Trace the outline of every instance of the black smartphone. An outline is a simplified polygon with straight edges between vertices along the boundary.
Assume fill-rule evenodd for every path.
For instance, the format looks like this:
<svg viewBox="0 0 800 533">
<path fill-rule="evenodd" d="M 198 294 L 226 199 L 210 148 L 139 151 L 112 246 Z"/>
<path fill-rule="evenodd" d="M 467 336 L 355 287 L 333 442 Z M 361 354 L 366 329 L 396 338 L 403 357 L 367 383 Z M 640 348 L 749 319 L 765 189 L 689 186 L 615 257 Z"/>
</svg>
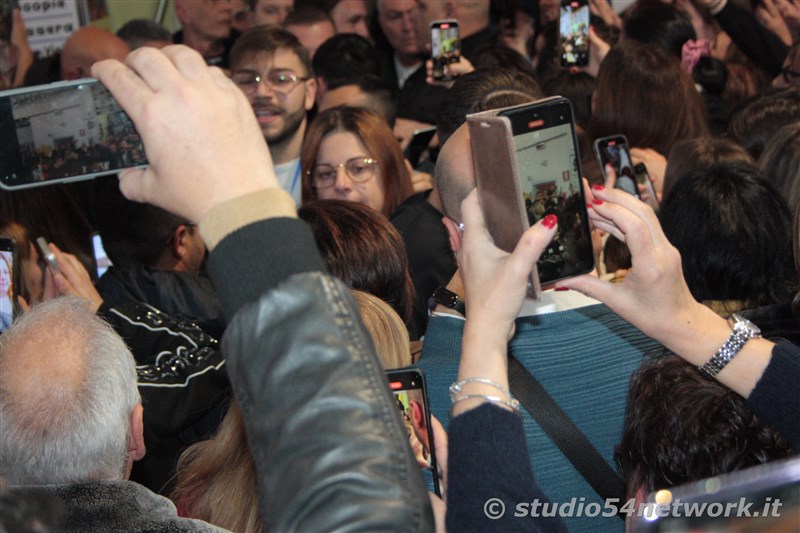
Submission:
<svg viewBox="0 0 800 533">
<path fill-rule="evenodd" d="M 558 231 L 548 247 L 542 254 L 537 264 L 539 281 L 543 289 L 551 288 L 556 281 L 590 272 L 594 269 L 594 258 L 586 202 L 582 185 L 582 174 L 572 106 L 567 98 L 557 97 L 505 109 L 498 112 L 498 116 L 509 119 L 512 133 L 520 188 L 525 214 L 531 226 L 549 214 L 555 214 L 558 218 Z"/>
<path fill-rule="evenodd" d="M 15 317 L 18 272 L 17 263 L 17 248 L 14 239 L 9 237 L 0 237 L 0 332 L 4 331 L 10 327 Z"/>
<path fill-rule="evenodd" d="M 56 83 L 0 92 L 0 135 L 4 139 L 0 149 L 0 187 L 7 189 L 18 189 L 54 183 L 77 181 L 114 173 L 127 168 L 147 165 L 143 145 L 134 125 L 104 86 L 94 79 L 84 79 L 71 82 Z"/>
<path fill-rule="evenodd" d="M 604 177 L 607 178 L 606 173 L 606 165 L 610 164 L 616 173 L 616 177 L 615 188 L 622 190 L 640 199 L 638 191 L 634 169 L 627 140 L 624 135 L 618 134 L 594 140 L 594 151 Z"/>
<path fill-rule="evenodd" d="M 40 256 L 51 270 L 54 275 L 62 272 L 54 254 L 49 248 L 49 244 L 45 237 L 40 236 L 35 241 Z"/>
<path fill-rule="evenodd" d="M 423 470 L 425 479 L 437 495 L 441 495 L 439 486 L 438 467 L 435 455 L 434 439 L 427 393 L 424 376 L 421 370 L 414 368 L 386 371 L 390 388 L 394 396 L 397 408 L 409 433 L 409 442 L 419 465 Z"/>
<path fill-rule="evenodd" d="M 436 127 L 431 127 L 419 129 L 414 131 L 408 144 L 404 151 L 404 156 L 410 163 L 412 168 L 416 168 L 419 163 L 422 156 L 428 148 L 431 141 L 436 132 Z"/>
<path fill-rule="evenodd" d="M 590 10 L 588 0 L 561 0 L 560 7 L 558 53 L 562 67 L 585 66 L 589 61 L 589 42 Z"/>
<path fill-rule="evenodd" d="M 637 185 L 643 186 L 649 197 L 647 202 L 654 210 L 658 210 L 660 203 L 651 178 L 644 163 L 640 162 L 634 166 L 634 175 Z"/>
<path fill-rule="evenodd" d="M 439 81 L 449 81 L 455 78 L 447 76 L 444 71 L 445 66 L 459 61 L 461 48 L 458 23 L 455 19 L 435 20 L 430 24 L 431 40 L 431 55 L 433 63 L 433 79 Z"/>
<path fill-rule="evenodd" d="M 99 279 L 107 271 L 109 267 L 113 266 L 104 249 L 101 236 L 98 232 L 93 232 L 91 235 L 91 239 L 93 251 L 93 258 L 94 268 L 96 275 L 96 279 Z"/>
</svg>

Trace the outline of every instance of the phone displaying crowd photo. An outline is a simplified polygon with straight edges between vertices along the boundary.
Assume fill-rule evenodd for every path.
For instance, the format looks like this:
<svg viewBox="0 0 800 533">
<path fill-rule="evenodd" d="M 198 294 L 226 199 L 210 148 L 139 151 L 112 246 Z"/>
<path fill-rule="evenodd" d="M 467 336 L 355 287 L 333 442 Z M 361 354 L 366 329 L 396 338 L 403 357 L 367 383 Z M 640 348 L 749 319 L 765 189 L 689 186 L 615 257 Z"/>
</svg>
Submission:
<svg viewBox="0 0 800 533">
<path fill-rule="evenodd" d="M 15 313 L 15 299 L 16 295 L 15 285 L 16 245 L 14 239 L 7 237 L 0 237 L 0 332 L 4 331 L 10 327 L 13 321 Z"/>
<path fill-rule="evenodd" d="M 436 494 L 440 494 L 438 467 L 436 460 L 427 394 L 424 377 L 421 370 L 412 368 L 408 369 L 387 371 L 386 375 L 398 409 L 408 432 L 410 445 L 416 459 L 423 471 L 426 482 L 433 489 Z"/>
<path fill-rule="evenodd" d="M 108 91 L 96 80 L 85 79 L 72 82 L 58 83 L 0 92 L 0 134 L 4 140 L 0 148 L 0 188 L 17 189 L 53 183 L 90 179 L 97 176 L 115 173 L 123 169 L 146 165 L 145 152 L 140 138 L 128 116 L 121 109 Z"/>
<path fill-rule="evenodd" d="M 588 0 L 561 0 L 560 6 L 558 54 L 560 58 L 560 62 L 563 67 L 584 66 L 589 63 L 589 41 L 590 11 Z"/>
<path fill-rule="evenodd" d="M 433 79 L 439 81 L 447 81 L 455 79 L 444 74 L 444 67 L 449 64 L 458 62 L 460 58 L 460 40 L 458 22 L 452 19 L 434 21 L 430 24 L 431 40 L 431 53 L 433 64 Z"/>
<path fill-rule="evenodd" d="M 606 169 L 606 165 L 610 165 L 613 169 L 616 175 L 615 188 L 622 190 L 638 198 L 639 198 L 638 190 L 636 182 L 636 177 L 626 137 L 620 134 L 598 139 L 594 141 L 594 147 L 595 155 L 601 168 L 603 175 L 607 180 Z"/>
<path fill-rule="evenodd" d="M 578 146 L 571 104 L 567 99 L 559 97 L 531 104 L 509 108 L 498 113 L 499 117 L 506 117 L 510 120 L 520 187 L 525 213 L 531 226 L 549 214 L 558 216 L 558 230 L 555 236 L 537 263 L 539 280 L 543 289 L 550 288 L 555 281 L 591 272 L 594 267 L 594 257 L 579 160 Z"/>
</svg>

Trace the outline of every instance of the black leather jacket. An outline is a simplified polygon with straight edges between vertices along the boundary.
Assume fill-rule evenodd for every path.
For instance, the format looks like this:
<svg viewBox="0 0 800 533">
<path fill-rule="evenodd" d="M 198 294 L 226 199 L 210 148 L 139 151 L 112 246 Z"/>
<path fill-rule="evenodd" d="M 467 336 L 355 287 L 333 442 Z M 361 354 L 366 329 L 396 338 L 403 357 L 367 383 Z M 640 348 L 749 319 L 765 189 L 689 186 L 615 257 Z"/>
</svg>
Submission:
<svg viewBox="0 0 800 533">
<path fill-rule="evenodd" d="M 433 531 L 432 511 L 420 470 L 408 445 L 407 433 L 398 415 L 382 369 L 349 290 L 339 281 L 319 271 L 324 268 L 307 225 L 294 219 L 271 219 L 246 226 L 224 239 L 211 254 L 208 268 L 228 315 L 233 315 L 222 342 L 233 390 L 242 407 L 248 440 L 258 470 L 261 516 L 266 531 Z"/>
</svg>

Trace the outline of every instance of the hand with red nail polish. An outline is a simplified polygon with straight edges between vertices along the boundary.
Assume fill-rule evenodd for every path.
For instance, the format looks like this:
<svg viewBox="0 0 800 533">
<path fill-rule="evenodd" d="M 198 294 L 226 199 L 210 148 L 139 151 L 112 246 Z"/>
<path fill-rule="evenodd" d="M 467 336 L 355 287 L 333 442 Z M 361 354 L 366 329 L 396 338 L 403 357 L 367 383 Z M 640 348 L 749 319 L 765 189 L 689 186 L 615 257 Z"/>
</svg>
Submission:
<svg viewBox="0 0 800 533">
<path fill-rule="evenodd" d="M 527 230 L 520 239 L 514 251 L 510 254 L 498 248 L 491 239 L 478 200 L 477 191 L 473 191 L 462 203 L 462 212 L 465 228 L 460 249 L 457 253 L 465 288 L 465 302 L 467 310 L 467 328 L 472 322 L 486 335 L 493 330 L 506 341 L 525 298 L 529 274 L 542 253 L 555 235 L 558 219 L 552 214 L 546 216 L 538 223 Z"/>
</svg>

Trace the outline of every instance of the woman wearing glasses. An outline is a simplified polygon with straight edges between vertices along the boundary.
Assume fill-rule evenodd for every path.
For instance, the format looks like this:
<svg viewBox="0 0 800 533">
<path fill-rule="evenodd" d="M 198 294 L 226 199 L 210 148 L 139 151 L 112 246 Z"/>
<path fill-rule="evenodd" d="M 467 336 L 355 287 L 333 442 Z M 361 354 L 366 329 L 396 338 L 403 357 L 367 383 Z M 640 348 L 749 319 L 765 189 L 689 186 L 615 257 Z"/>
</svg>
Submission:
<svg viewBox="0 0 800 533">
<path fill-rule="evenodd" d="M 413 193 L 409 170 L 405 164 L 400 147 L 383 118 L 371 111 L 362 108 L 348 107 L 336 107 L 324 111 L 317 116 L 307 132 L 301 156 L 304 201 L 335 199 L 351 201 L 365 205 L 388 217 L 401 202 Z"/>
</svg>

